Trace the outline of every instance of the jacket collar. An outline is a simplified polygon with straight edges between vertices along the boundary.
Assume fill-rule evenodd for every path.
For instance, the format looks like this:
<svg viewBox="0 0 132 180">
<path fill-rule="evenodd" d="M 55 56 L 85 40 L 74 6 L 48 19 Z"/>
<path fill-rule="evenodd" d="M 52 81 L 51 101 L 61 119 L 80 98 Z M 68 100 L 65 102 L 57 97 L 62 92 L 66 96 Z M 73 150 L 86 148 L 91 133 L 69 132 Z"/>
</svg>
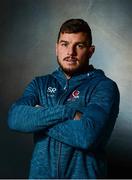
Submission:
<svg viewBox="0 0 132 180">
<path fill-rule="evenodd" d="M 65 86 L 68 81 L 69 86 L 75 86 L 75 84 L 80 84 L 82 81 L 87 80 L 91 80 L 91 79 L 96 77 L 105 76 L 103 71 L 99 69 L 96 69 L 92 66 L 94 65 L 89 65 L 89 68 L 87 72 L 81 73 L 77 73 L 73 75 L 70 79 L 67 79 L 63 71 L 60 67 L 55 71 L 52 73 L 52 77 L 53 75 L 59 82 L 62 86 L 63 87 Z"/>
</svg>

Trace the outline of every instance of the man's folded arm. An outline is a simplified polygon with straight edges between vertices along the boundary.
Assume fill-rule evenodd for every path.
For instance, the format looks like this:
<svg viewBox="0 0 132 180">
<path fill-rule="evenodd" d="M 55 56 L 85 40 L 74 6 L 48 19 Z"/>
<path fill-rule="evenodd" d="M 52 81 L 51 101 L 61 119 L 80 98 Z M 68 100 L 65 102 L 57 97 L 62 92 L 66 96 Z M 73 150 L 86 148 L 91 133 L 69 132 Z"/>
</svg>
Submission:
<svg viewBox="0 0 132 180">
<path fill-rule="evenodd" d="M 33 80 L 27 87 L 22 97 L 12 105 L 9 111 L 8 120 L 8 124 L 10 128 L 17 131 L 26 132 L 33 132 L 37 131 L 51 127 L 56 124 L 64 121 L 68 119 L 69 115 L 73 115 L 71 114 L 75 112 L 71 109 L 73 108 L 66 108 L 66 106 L 64 105 L 57 105 L 53 107 L 34 107 L 39 103 L 38 99 L 38 95 L 36 89 L 35 81 Z"/>
<path fill-rule="evenodd" d="M 119 108 L 119 92 L 117 87 L 116 84 L 112 83 L 111 86 L 106 82 L 102 82 L 95 91 L 90 101 L 85 108 L 78 108 L 78 112 L 79 110 L 83 113 L 80 119 L 81 120 L 69 119 L 69 120 L 56 125 L 48 130 L 47 133 L 49 136 L 61 142 L 73 147 L 87 150 L 91 148 L 97 148 L 97 147 L 105 145 L 111 133 L 114 126 L 115 121 L 118 114 Z"/>
</svg>

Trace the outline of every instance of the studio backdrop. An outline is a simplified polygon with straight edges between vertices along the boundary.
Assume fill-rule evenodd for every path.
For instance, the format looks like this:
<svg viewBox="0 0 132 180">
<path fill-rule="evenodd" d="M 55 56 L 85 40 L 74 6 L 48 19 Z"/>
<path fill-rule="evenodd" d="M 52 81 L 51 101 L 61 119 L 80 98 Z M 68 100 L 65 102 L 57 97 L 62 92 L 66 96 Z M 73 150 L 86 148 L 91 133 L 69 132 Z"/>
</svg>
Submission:
<svg viewBox="0 0 132 180">
<path fill-rule="evenodd" d="M 113 79 L 118 85 L 121 97 L 120 106 L 120 112 L 113 132 L 108 145 L 107 146 L 107 155 L 109 171 L 108 172 L 109 178 L 132 178 L 132 123 L 132 9 L 132 0 L 67 0 L 69 1 L 61 0 L 0 0 L 0 178 L 28 178 L 29 165 L 32 154 L 33 144 L 33 135 L 14 132 L 8 129 L 7 120 L 8 110 L 10 106 L 15 100 L 21 96 L 26 86 L 35 76 L 43 75 L 53 72 L 57 67 L 55 52 L 55 45 L 60 25 L 66 20 L 70 18 L 82 18 L 90 24 L 93 34 L 93 43 L 96 47 L 95 53 L 89 63 L 105 71 L 106 75 Z"/>
</svg>

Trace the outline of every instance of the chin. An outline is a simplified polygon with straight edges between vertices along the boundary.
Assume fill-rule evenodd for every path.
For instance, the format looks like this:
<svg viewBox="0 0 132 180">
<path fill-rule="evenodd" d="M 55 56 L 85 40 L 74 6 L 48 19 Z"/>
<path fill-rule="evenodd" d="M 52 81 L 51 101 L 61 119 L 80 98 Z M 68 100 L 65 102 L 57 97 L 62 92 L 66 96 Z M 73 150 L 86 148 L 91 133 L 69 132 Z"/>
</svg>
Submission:
<svg viewBox="0 0 132 180">
<path fill-rule="evenodd" d="M 60 63 L 60 62 L 57 58 L 58 62 L 58 63 L 60 67 L 64 72 L 65 73 L 68 75 L 70 75 L 70 76 L 81 71 L 82 67 L 77 65 L 76 63 L 76 65 L 72 65 L 68 66 L 69 65 L 65 64 Z"/>
<path fill-rule="evenodd" d="M 65 74 L 66 73 L 68 75 L 72 75 L 80 71 L 78 68 L 67 68 L 61 67 Z"/>
</svg>

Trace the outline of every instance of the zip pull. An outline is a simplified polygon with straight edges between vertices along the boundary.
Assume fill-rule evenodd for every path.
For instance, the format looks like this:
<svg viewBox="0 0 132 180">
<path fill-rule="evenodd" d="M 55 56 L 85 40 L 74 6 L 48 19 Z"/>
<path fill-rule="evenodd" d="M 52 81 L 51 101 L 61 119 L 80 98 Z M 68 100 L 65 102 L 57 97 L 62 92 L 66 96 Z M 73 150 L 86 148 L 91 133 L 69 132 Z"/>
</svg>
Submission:
<svg viewBox="0 0 132 180">
<path fill-rule="evenodd" d="M 65 91 L 68 89 L 69 81 L 70 80 L 67 80 L 65 85 L 64 88 Z"/>
</svg>

